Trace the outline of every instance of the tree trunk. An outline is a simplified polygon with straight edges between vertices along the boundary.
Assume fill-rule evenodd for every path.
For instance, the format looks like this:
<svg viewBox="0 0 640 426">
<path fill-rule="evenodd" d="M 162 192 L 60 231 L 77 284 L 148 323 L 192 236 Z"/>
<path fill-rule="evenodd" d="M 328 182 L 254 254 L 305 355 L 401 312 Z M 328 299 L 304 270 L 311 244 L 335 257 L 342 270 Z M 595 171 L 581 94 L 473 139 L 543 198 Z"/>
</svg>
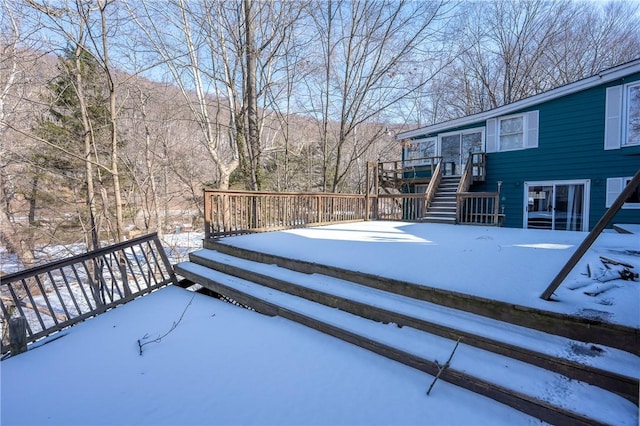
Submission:
<svg viewBox="0 0 640 426">
<path fill-rule="evenodd" d="M 247 145 L 249 156 L 249 177 L 250 189 L 254 191 L 260 190 L 261 184 L 261 148 L 259 131 L 258 126 L 258 116 L 256 86 L 256 50 L 253 32 L 253 25 L 252 12 L 253 0 L 244 0 L 245 36 L 245 58 L 246 62 L 245 87 L 245 93 L 247 109 L 247 115 L 246 113 L 248 136 Z"/>
<path fill-rule="evenodd" d="M 101 33 L 103 56 L 103 66 L 107 78 L 109 91 L 109 114 L 111 145 L 111 170 L 114 188 L 114 194 L 116 213 L 116 241 L 119 242 L 123 240 L 123 232 L 124 228 L 123 217 L 123 206 L 118 165 L 118 144 L 117 121 L 117 114 L 115 85 L 110 67 L 107 39 L 108 35 L 105 9 L 110 2 L 99 2 L 100 6 L 101 24 Z"/>
<path fill-rule="evenodd" d="M 90 123 L 84 95 L 81 60 L 82 46 L 77 42 L 75 52 L 75 65 L 76 93 L 80 106 L 81 118 L 84 134 L 84 149 L 86 192 L 86 201 L 89 219 L 89 224 L 88 235 L 86 235 L 86 243 L 88 251 L 99 248 L 100 244 L 99 230 L 97 223 L 97 211 L 95 199 L 95 187 L 93 175 L 93 166 L 91 160 L 93 135 Z"/>
</svg>

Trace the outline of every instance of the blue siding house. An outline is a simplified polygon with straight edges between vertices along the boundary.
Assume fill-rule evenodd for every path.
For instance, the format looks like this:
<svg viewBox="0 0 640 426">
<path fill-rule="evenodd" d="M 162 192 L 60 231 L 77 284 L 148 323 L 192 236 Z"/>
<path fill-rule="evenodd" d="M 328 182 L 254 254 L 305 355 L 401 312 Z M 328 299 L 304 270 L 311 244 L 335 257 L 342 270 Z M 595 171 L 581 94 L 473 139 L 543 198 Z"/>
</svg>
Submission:
<svg viewBox="0 0 640 426">
<path fill-rule="evenodd" d="M 431 176 L 438 172 L 443 183 L 448 178 L 455 179 L 453 187 L 466 171 L 473 169 L 474 177 L 463 190 L 467 192 L 497 193 L 499 202 L 497 208 L 501 223 L 508 227 L 588 231 L 593 227 L 640 167 L 640 59 L 605 70 L 596 75 L 492 110 L 405 132 L 395 137 L 403 143 L 403 165 L 405 171 L 412 169 L 413 173 L 405 174 L 404 192 L 425 192 Z M 627 201 L 615 217 L 611 224 L 640 224 L 640 197 L 637 190 Z M 428 207 L 433 210 L 437 208 L 437 189 L 435 197 Z M 470 164 L 469 158 L 479 157 L 479 153 L 483 162 Z M 434 173 L 433 162 L 442 163 L 441 169 Z"/>
</svg>

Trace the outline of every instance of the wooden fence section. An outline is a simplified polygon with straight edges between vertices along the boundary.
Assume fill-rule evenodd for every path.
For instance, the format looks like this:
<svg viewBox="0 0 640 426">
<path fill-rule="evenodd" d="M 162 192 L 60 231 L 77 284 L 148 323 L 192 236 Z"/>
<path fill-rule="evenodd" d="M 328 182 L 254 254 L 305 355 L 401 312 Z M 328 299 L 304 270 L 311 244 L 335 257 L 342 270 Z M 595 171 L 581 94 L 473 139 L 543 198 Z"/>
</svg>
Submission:
<svg viewBox="0 0 640 426">
<path fill-rule="evenodd" d="M 270 231 L 353 221 L 377 220 L 422 221 L 427 210 L 429 198 L 427 193 L 376 194 L 288 193 L 204 190 L 205 208 L 205 239 L 259 232 Z M 458 223 L 465 224 L 498 225 L 498 193 L 458 193 Z"/>
<path fill-rule="evenodd" d="M 0 277 L 0 303 L 2 330 L 2 354 L 9 350 L 7 331 L 10 318 L 21 317 L 26 319 L 27 342 L 31 342 L 103 312 L 163 286 L 178 283 L 173 269 L 156 234 L 154 233 L 87 253 Z"/>
<path fill-rule="evenodd" d="M 498 211 L 499 197 L 499 193 L 487 193 L 459 192 L 457 195 L 457 224 L 472 224 L 476 225 L 480 224 L 495 225 L 499 225 L 499 216 Z"/>
<path fill-rule="evenodd" d="M 205 209 L 205 238 L 226 236 L 273 230 L 286 229 L 316 225 L 353 221 L 359 221 L 367 219 L 366 199 L 364 195 L 321 193 L 281 193 L 237 191 L 204 190 Z"/>
<path fill-rule="evenodd" d="M 372 219 L 381 220 L 406 221 L 420 221 L 425 215 L 427 209 L 428 197 L 427 193 L 409 193 L 407 194 L 380 194 L 373 200 L 375 209 L 375 213 Z"/>
</svg>

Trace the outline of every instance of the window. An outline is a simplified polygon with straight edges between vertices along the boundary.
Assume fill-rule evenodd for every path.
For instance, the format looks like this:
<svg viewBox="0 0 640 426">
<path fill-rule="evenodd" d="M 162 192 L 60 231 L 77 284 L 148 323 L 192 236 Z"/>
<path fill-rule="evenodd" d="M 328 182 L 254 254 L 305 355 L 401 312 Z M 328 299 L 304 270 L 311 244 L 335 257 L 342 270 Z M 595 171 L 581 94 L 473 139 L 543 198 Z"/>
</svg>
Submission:
<svg viewBox="0 0 640 426">
<path fill-rule="evenodd" d="M 606 88 L 605 136 L 604 145 L 605 150 L 618 149 L 623 147 L 640 145 L 640 82 L 637 81 L 626 85 L 620 85 Z"/>
<path fill-rule="evenodd" d="M 439 135 L 439 155 L 442 159 L 443 165 L 445 168 L 443 172 L 446 174 L 460 175 L 464 168 L 471 153 L 482 152 L 483 148 L 483 133 L 482 129 L 476 128 L 458 132 L 443 134 Z"/>
<path fill-rule="evenodd" d="M 640 83 L 635 83 L 637 84 L 627 85 L 625 96 L 626 102 L 626 117 L 625 136 L 622 146 L 636 145 L 640 144 Z"/>
<path fill-rule="evenodd" d="M 495 152 L 538 148 L 539 120 L 539 111 L 535 110 L 520 114 L 489 119 L 486 122 L 486 152 L 490 153 Z"/>
<path fill-rule="evenodd" d="M 524 227 L 530 229 L 542 229 L 576 231 L 587 231 L 589 227 L 588 220 L 589 214 L 590 180 L 572 180 L 568 181 L 525 182 L 525 192 Z"/>
<path fill-rule="evenodd" d="M 505 151 L 524 148 L 524 115 L 512 117 L 502 118 L 498 119 L 499 145 L 499 151 Z"/>
<path fill-rule="evenodd" d="M 414 167 L 431 164 L 431 157 L 435 157 L 435 149 L 436 139 L 417 139 L 406 143 L 404 146 L 404 167 Z"/>
<path fill-rule="evenodd" d="M 615 200 L 632 179 L 632 177 L 623 177 L 621 178 L 608 178 L 606 186 L 606 206 L 607 208 L 611 206 Z M 627 199 L 625 203 L 622 207 L 624 209 L 640 209 L 640 187 L 638 187 Z"/>
</svg>

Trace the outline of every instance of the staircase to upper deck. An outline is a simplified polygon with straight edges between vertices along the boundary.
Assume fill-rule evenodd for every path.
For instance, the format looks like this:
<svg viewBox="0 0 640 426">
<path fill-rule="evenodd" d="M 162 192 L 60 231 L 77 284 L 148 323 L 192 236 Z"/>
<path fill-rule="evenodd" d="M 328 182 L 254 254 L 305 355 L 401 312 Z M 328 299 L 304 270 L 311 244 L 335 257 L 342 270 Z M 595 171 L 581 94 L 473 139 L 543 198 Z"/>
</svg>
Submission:
<svg viewBox="0 0 640 426">
<path fill-rule="evenodd" d="M 552 424 L 607 424 L 607 413 L 612 406 L 629 408 L 628 404 L 637 403 L 638 377 L 614 366 L 595 366 L 580 362 L 580 358 L 595 356 L 602 351 L 619 353 L 634 363 L 639 353 L 636 330 L 489 300 L 424 286 L 245 249 L 206 239 L 203 249 L 190 254 L 190 261 L 176 265 L 175 272 L 212 292 L 264 314 L 284 317 L 420 370 L 447 382 L 481 394 Z M 577 393 L 569 392 L 559 400 L 541 398 L 533 391 L 555 385 L 551 383 L 573 383 Z M 576 411 L 569 401 L 591 400 L 589 414 Z M 450 367 L 439 372 L 458 339 L 462 339 Z"/>
<path fill-rule="evenodd" d="M 457 217 L 456 209 L 457 201 L 457 191 L 461 178 L 460 176 L 443 176 L 440 180 L 437 190 L 430 204 L 427 208 L 423 220 L 426 222 L 455 224 Z"/>
</svg>

